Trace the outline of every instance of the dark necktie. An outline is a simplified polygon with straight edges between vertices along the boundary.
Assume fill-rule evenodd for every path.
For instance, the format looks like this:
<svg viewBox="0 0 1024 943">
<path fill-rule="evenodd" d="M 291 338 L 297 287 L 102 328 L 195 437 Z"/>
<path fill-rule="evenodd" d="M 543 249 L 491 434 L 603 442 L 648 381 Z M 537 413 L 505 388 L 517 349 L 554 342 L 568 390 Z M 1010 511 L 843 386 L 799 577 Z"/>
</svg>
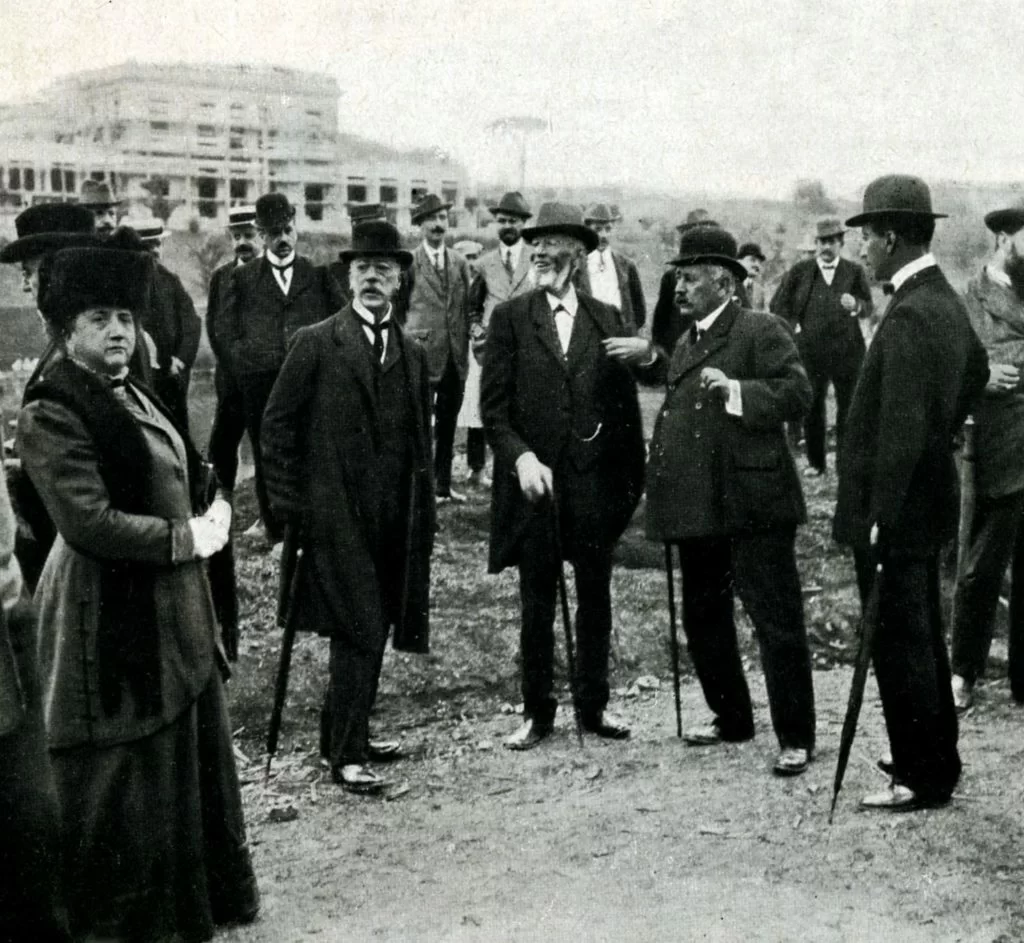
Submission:
<svg viewBox="0 0 1024 943">
<path fill-rule="evenodd" d="M 704 330 L 699 327 L 697 323 L 693 323 L 690 328 L 690 340 L 691 346 L 696 346 L 700 341 L 705 332 Z"/>
<path fill-rule="evenodd" d="M 514 269 L 512 263 L 511 256 L 511 252 L 506 252 L 504 256 L 504 266 L 507 272 L 510 279 L 513 277 Z"/>
<path fill-rule="evenodd" d="M 364 322 L 368 328 L 372 331 L 374 336 L 372 348 L 373 355 L 376 363 L 382 363 L 384 358 L 385 348 L 384 333 L 390 329 L 390 319 L 377 323 Z"/>
</svg>

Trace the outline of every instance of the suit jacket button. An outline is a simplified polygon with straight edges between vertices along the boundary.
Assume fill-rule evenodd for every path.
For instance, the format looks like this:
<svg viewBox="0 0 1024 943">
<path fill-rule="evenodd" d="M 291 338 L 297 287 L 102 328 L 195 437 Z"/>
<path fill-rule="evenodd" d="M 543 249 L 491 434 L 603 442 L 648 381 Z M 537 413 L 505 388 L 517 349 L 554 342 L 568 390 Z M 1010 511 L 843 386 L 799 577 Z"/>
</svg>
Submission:
<svg viewBox="0 0 1024 943">
<path fill-rule="evenodd" d="M 695 431 L 694 436 L 694 438 L 699 439 L 702 435 L 701 431 L 697 430 L 699 431 Z"/>
<path fill-rule="evenodd" d="M 695 409 L 699 410 L 702 409 L 703 404 L 702 401 L 697 401 L 695 405 Z"/>
</svg>

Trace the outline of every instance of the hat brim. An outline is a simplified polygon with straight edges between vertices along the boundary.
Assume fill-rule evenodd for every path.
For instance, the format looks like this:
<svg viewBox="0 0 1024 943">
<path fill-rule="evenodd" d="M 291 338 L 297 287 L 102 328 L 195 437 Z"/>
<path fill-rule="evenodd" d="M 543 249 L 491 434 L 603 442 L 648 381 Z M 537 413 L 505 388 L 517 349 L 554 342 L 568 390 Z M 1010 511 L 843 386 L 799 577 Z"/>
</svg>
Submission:
<svg viewBox="0 0 1024 943">
<path fill-rule="evenodd" d="M 411 267 L 413 260 L 413 254 L 406 250 L 372 250 L 366 251 L 349 249 L 339 252 L 339 260 L 346 265 L 358 258 L 389 258 L 395 260 L 404 268 Z"/>
<path fill-rule="evenodd" d="M 424 218 L 442 210 L 449 210 L 455 205 L 449 202 L 441 204 L 419 213 L 414 213 L 410 218 L 413 225 L 417 224 Z"/>
<path fill-rule="evenodd" d="M 487 209 L 494 217 L 500 213 L 514 216 L 525 221 L 532 218 L 533 214 L 529 212 L 525 213 L 519 210 L 502 207 L 491 207 Z"/>
<path fill-rule="evenodd" d="M 678 268 L 704 264 L 720 265 L 728 270 L 740 280 L 744 280 L 749 277 L 749 273 L 744 265 L 738 260 L 725 255 L 711 254 L 700 254 L 691 256 L 679 256 L 670 260 L 668 264 Z"/>
<path fill-rule="evenodd" d="M 885 208 L 883 209 L 863 212 L 845 220 L 845 227 L 858 227 L 880 217 L 887 217 L 928 218 L 933 219 L 948 218 L 948 214 L 910 210 L 903 208 Z"/>
<path fill-rule="evenodd" d="M 97 237 L 92 233 L 40 233 L 19 238 L 0 249 L 0 264 L 17 263 L 62 249 L 91 245 L 97 243 Z"/>
<path fill-rule="evenodd" d="M 77 205 L 90 210 L 113 208 L 123 206 L 125 202 L 124 200 L 115 200 L 113 201 L 89 202 L 79 202 Z"/>
<path fill-rule="evenodd" d="M 568 223 L 545 226 L 538 226 L 523 229 L 522 236 L 527 242 L 546 235 L 567 235 L 578 239 L 583 242 L 589 253 L 598 247 L 600 240 L 599 236 L 586 226 Z"/>
<path fill-rule="evenodd" d="M 1014 234 L 1024 227 L 1024 209 L 1011 208 L 989 212 L 984 217 L 984 221 L 987 228 L 995 234 L 1002 233 Z"/>
</svg>

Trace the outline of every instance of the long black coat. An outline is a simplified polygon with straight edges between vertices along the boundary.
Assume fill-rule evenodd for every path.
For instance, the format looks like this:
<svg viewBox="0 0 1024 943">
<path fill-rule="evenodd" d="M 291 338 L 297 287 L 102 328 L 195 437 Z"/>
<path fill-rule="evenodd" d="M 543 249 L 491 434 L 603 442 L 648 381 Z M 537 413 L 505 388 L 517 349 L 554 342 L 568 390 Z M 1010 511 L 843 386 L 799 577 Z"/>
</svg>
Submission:
<svg viewBox="0 0 1024 943">
<path fill-rule="evenodd" d="M 624 532 L 643 489 L 644 461 L 643 435 L 635 383 L 630 370 L 605 355 L 600 341 L 622 333 L 618 310 L 581 293 L 567 357 L 562 351 L 545 291 L 537 289 L 496 307 L 492 314 L 481 379 L 481 408 L 486 435 L 495 455 L 491 509 L 490 572 L 517 564 L 521 536 L 534 514 L 548 512 L 543 502 L 531 506 L 521 493 L 515 471 L 516 459 L 529 450 L 554 471 L 556 492 L 565 476 L 573 476 L 576 493 L 585 492 L 589 497 L 574 507 L 573 531 L 582 538 L 609 546 Z"/>
<path fill-rule="evenodd" d="M 372 364 L 366 354 L 367 342 L 350 306 L 333 317 L 297 333 L 269 398 L 261 429 L 261 445 L 267 491 L 275 513 L 302 519 L 303 579 L 321 579 L 320 597 L 330 599 L 334 617 L 331 625 L 315 624 L 297 608 L 298 627 L 326 634 L 349 631 L 359 637 L 362 624 L 375 626 L 390 621 L 376 581 L 365 510 L 367 489 L 380 490 L 371 479 L 379 433 Z M 407 391 L 416 426 L 411 473 L 415 484 L 416 502 L 411 517 L 411 555 L 405 563 L 407 603 L 404 624 L 395 626 L 394 647 L 414 651 L 428 650 L 429 563 L 435 526 L 435 502 L 429 437 L 431 401 L 425 352 L 396 326 L 392 331 L 383 370 L 405 370 Z M 393 487 L 406 489 L 410 483 L 395 481 Z M 301 582 L 297 593 L 300 603 L 304 592 Z"/>
<path fill-rule="evenodd" d="M 663 541 L 741 533 L 803 523 L 806 514 L 802 491 L 784 433 L 784 423 L 801 419 L 811 403 L 811 387 L 787 325 L 773 315 L 743 309 L 734 301 L 722 311 L 698 346 L 692 346 L 687 336 L 679 340 L 668 367 L 666 397 L 657 420 L 651 444 L 648 477 L 647 532 L 651 539 Z M 719 394 L 710 395 L 700 389 L 700 373 L 706 366 L 721 369 L 729 378 L 741 381 L 742 417 L 728 415 Z"/>
<path fill-rule="evenodd" d="M 839 483 L 834 528 L 836 541 L 856 547 L 867 548 L 872 523 L 879 523 L 887 549 L 912 555 L 932 553 L 956 532 L 958 511 L 958 486 L 953 457 L 954 439 L 974 402 L 982 393 L 988 378 L 987 354 L 970 325 L 964 304 L 936 265 L 911 276 L 893 296 L 866 354 L 847 417 L 843 445 L 839 460 Z"/>
</svg>

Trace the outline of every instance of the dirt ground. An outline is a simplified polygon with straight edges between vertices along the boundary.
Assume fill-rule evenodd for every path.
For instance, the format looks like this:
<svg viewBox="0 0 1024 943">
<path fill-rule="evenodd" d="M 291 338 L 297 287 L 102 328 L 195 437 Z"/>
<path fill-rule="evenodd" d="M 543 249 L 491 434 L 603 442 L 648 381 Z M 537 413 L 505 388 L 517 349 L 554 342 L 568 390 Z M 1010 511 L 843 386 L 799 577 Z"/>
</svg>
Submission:
<svg viewBox="0 0 1024 943">
<path fill-rule="evenodd" d="M 953 801 L 945 808 L 904 815 L 859 813 L 858 799 L 887 781 L 873 764 L 885 747 L 884 725 L 872 681 L 834 825 L 827 822 L 837 746 L 848 690 L 858 611 L 849 560 L 827 538 L 834 477 L 808 482 L 810 524 L 801 531 L 798 548 L 815 666 L 819 752 L 807 775 L 784 781 L 769 773 L 775 750 L 763 685 L 746 618 L 739 619 L 759 728 L 754 742 L 703 749 L 687 748 L 676 737 L 668 655 L 665 586 L 658 548 L 644 544 L 638 523 L 624 538 L 613 588 L 616 617 L 611 708 L 632 720 L 634 735 L 627 743 L 576 742 L 565 691 L 555 737 L 529 754 L 510 754 L 500 742 L 517 724 L 517 592 L 514 574 L 484 575 L 488 497 L 478 492 L 466 506 L 443 508 L 434 569 L 433 647 L 430 656 L 387 655 L 374 727 L 383 734 L 400 736 L 409 756 L 386 769 L 392 785 L 383 799 L 350 796 L 331 784 L 316 755 L 317 711 L 326 674 L 324 641 L 302 637 L 297 645 L 282 745 L 267 782 L 261 756 L 281 633 L 271 626 L 276 567 L 264 549 L 242 547 L 240 567 L 244 619 L 242 653 L 231 692 L 250 836 L 263 897 L 260 921 L 218 937 L 232 943 L 383 940 L 414 941 L 868 941 L 996 943 L 1024 940 L 1024 847 L 1021 823 L 1024 710 L 1013 705 L 998 657 L 960 731 L 965 772 Z M 699 688 L 684 663 L 683 726 L 706 717 Z M 243 498 L 235 526 L 247 527 L 252 500 Z"/>
</svg>

